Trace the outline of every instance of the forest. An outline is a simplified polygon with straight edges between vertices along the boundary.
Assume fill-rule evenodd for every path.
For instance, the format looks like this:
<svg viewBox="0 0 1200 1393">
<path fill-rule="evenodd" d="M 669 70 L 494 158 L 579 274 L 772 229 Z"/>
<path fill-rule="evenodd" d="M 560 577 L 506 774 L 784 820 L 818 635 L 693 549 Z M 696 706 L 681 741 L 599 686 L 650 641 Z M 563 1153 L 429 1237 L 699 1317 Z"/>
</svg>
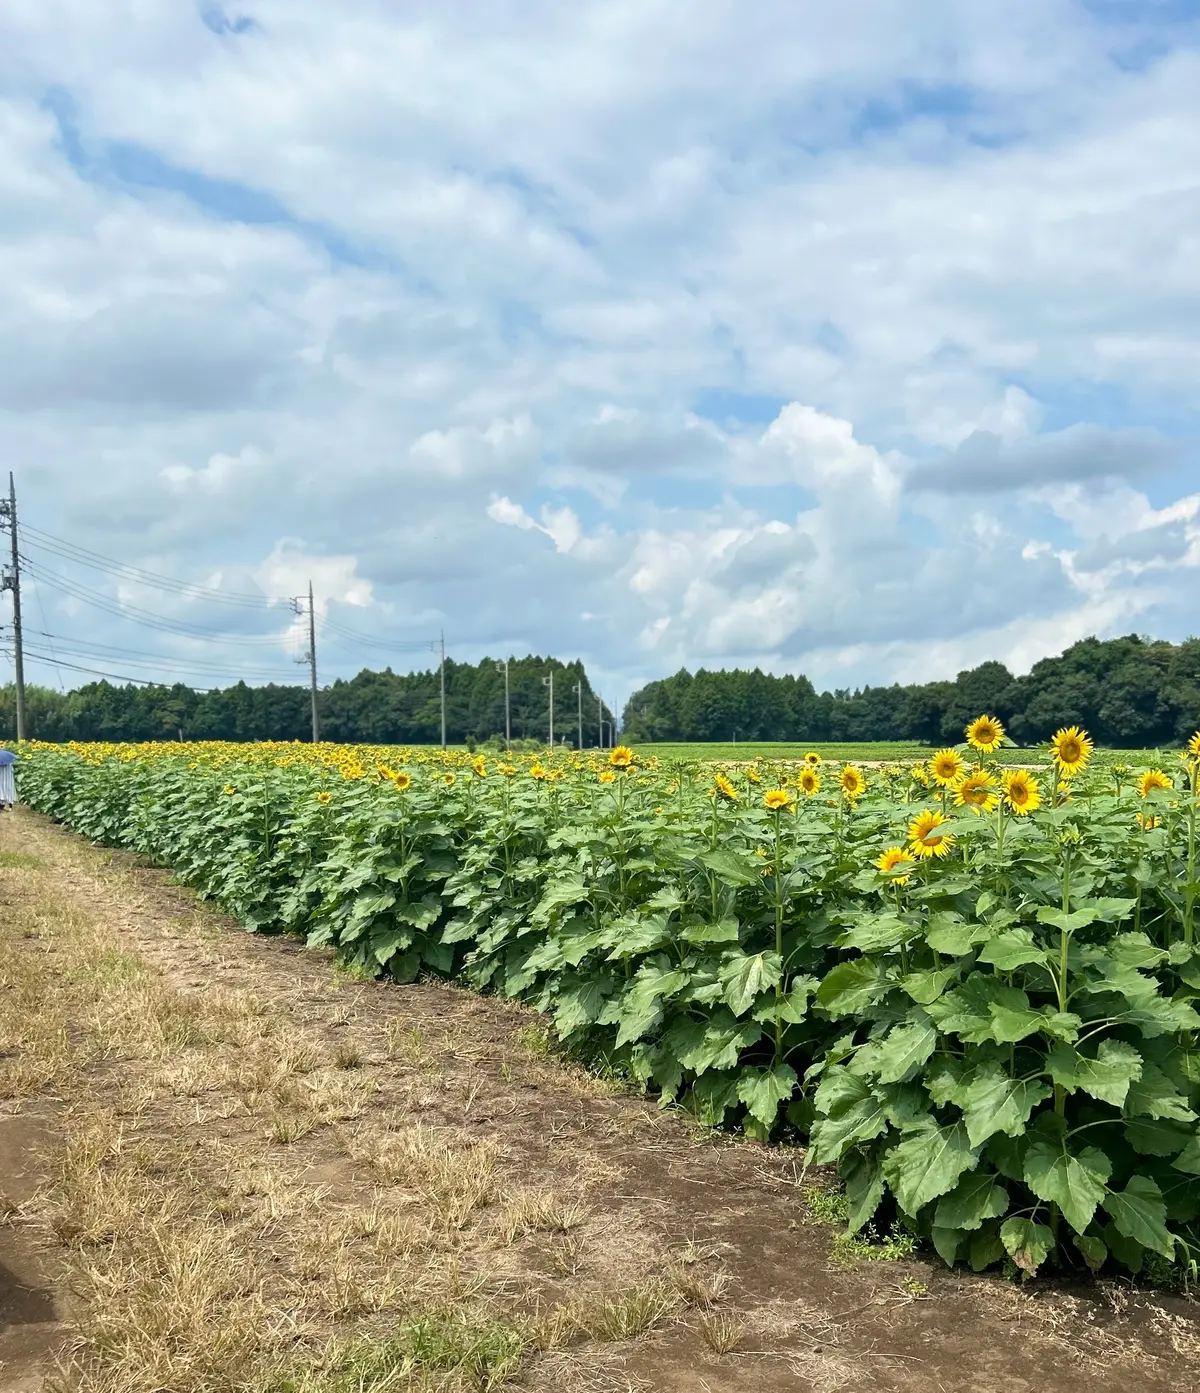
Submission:
<svg viewBox="0 0 1200 1393">
<path fill-rule="evenodd" d="M 954 680 L 818 693 L 804 676 L 772 676 L 759 670 L 681 672 L 635 691 L 625 709 L 622 734 L 629 741 L 858 741 L 910 739 L 932 744 L 960 742 L 967 721 L 985 711 L 1000 717 L 1017 743 L 1030 744 L 1046 739 L 1062 726 L 1083 725 L 1099 743 L 1114 747 L 1143 748 L 1180 742 L 1200 726 L 1200 638 L 1177 644 L 1133 635 L 1110 640 L 1083 639 L 1060 655 L 1038 661 L 1027 675 L 1016 677 L 1001 663 L 992 661 L 959 673 Z"/>
<path fill-rule="evenodd" d="M 1200 725 L 1200 638 L 1177 644 L 1133 635 L 1110 640 L 1084 639 L 1017 678 L 1000 662 L 986 662 L 945 681 L 818 692 L 806 677 L 739 670 L 680 672 L 636 690 L 624 710 L 621 735 L 628 741 L 829 741 L 914 740 L 932 744 L 959 741 L 967 721 L 984 710 L 998 715 L 1019 744 L 1036 744 L 1064 725 L 1082 724 L 1102 744 L 1130 749 L 1177 743 Z M 67 692 L 32 686 L 27 693 L 28 733 L 43 740 L 307 740 L 311 734 L 309 689 L 302 685 L 235 686 L 201 693 L 184 685 L 142 686 L 98 682 Z M 342 742 L 431 744 L 441 739 L 438 670 L 398 674 L 389 669 L 335 682 L 318 693 L 322 738 Z M 509 660 L 512 738 L 544 740 L 548 734 L 548 691 L 542 678 L 555 671 L 555 739 L 578 742 L 578 683 L 582 684 L 583 744 L 597 746 L 603 717 L 607 744 L 614 714 L 597 700 L 582 663 L 532 656 Z M 452 744 L 486 740 L 504 733 L 504 675 L 493 658 L 474 664 L 446 662 L 447 739 Z M 13 688 L 0 688 L 0 734 L 11 739 L 15 725 Z"/>
<path fill-rule="evenodd" d="M 43 687 L 26 688 L 27 727 L 30 737 L 51 741 L 227 740 L 227 741 L 311 739 L 310 689 L 305 685 L 236 685 L 202 693 L 182 684 L 154 686 L 116 685 L 102 680 L 64 693 Z M 405 674 L 364 670 L 350 680 L 339 680 L 319 691 L 318 706 L 321 738 L 346 743 L 435 744 L 440 740 L 440 677 L 436 669 Z M 614 713 L 599 704 L 582 663 L 530 656 L 509 659 L 511 738 L 547 740 L 549 732 L 549 691 L 542 678 L 554 672 L 555 739 L 577 744 L 580 699 L 574 684 L 582 683 L 583 745 L 599 745 L 601 717 L 605 723 L 605 744 L 610 740 Z M 504 663 L 487 657 L 475 665 L 445 661 L 447 740 L 453 745 L 505 735 Z M 11 739 L 15 732 L 15 695 L 11 685 L 0 690 L 0 734 Z"/>
</svg>

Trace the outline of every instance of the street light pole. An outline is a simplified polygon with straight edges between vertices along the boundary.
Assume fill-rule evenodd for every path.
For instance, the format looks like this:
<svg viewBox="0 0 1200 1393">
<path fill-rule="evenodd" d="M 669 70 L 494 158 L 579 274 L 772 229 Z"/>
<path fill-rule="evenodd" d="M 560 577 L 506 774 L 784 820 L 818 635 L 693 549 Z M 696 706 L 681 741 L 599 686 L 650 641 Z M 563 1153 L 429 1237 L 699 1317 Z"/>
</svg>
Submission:
<svg viewBox="0 0 1200 1393">
<path fill-rule="evenodd" d="M 497 671 L 504 671 L 505 716 L 505 736 L 506 750 L 511 748 L 510 694 L 509 681 L 509 658 L 502 661 L 496 661 L 495 666 Z"/>
<path fill-rule="evenodd" d="M 552 669 L 548 676 L 542 677 L 542 684 L 549 687 L 549 743 L 552 747 L 554 743 L 554 674 Z"/>
</svg>

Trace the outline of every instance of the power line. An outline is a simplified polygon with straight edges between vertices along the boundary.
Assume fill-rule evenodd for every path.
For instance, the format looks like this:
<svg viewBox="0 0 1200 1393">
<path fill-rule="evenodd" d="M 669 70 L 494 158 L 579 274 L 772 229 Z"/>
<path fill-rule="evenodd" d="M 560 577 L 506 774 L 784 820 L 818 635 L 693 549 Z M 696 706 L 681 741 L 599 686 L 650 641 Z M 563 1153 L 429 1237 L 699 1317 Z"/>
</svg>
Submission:
<svg viewBox="0 0 1200 1393">
<path fill-rule="evenodd" d="M 27 525 L 22 526 L 23 535 L 36 540 L 38 546 L 59 556 L 107 573 L 124 576 L 147 586 L 165 590 L 183 597 L 198 598 L 259 609 L 283 602 L 282 598 L 219 589 L 199 583 L 182 581 L 147 569 L 119 561 Z"/>
</svg>

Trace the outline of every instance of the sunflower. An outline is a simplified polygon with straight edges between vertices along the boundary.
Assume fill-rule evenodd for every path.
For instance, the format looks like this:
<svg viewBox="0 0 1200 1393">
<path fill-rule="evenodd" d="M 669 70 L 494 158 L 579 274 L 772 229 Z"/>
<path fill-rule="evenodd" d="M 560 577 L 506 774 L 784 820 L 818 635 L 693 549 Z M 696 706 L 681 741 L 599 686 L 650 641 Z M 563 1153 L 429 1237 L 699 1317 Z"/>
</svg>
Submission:
<svg viewBox="0 0 1200 1393">
<path fill-rule="evenodd" d="M 948 820 L 939 811 L 925 810 L 913 819 L 908 827 L 909 851 L 918 858 L 942 857 L 946 856 L 954 843 L 954 837 L 950 835 L 938 835 L 935 830 Z"/>
<path fill-rule="evenodd" d="M 865 790 L 867 785 L 865 777 L 860 769 L 853 765 L 847 764 L 843 769 L 840 776 L 840 786 L 845 797 L 852 801 L 858 798 Z"/>
<path fill-rule="evenodd" d="M 929 761 L 929 773 L 940 787 L 951 788 L 962 778 L 965 768 L 964 759 L 953 749 L 947 748 L 936 753 Z"/>
<path fill-rule="evenodd" d="M 316 794 L 316 802 L 323 804 L 328 804 L 332 799 L 332 794 L 327 791 L 321 791 Z"/>
<path fill-rule="evenodd" d="M 1200 731 L 1198 731 L 1191 736 L 1187 742 L 1187 752 L 1195 758 L 1200 758 Z"/>
<path fill-rule="evenodd" d="M 506 763 L 499 766 L 499 772 L 503 777 L 510 778 L 515 777 L 518 771 L 513 765 Z"/>
<path fill-rule="evenodd" d="M 405 791 L 412 785 L 412 777 L 404 770 L 398 772 L 393 776 L 392 781 L 395 787 L 400 791 Z"/>
<path fill-rule="evenodd" d="M 1040 805 L 1041 799 L 1037 779 L 1024 769 L 1016 769 L 1005 773 L 1003 777 L 1004 803 L 1010 811 L 1019 816 L 1024 816 L 1036 810 Z"/>
<path fill-rule="evenodd" d="M 913 862 L 913 857 L 901 847 L 895 846 L 886 849 L 875 862 L 877 869 L 882 873 L 887 874 L 893 871 L 896 867 Z M 908 875 L 898 875 L 891 878 L 896 885 L 905 885 L 908 881 Z"/>
<path fill-rule="evenodd" d="M 769 790 L 764 796 L 764 804 L 767 809 L 774 811 L 790 808 L 793 800 L 791 794 L 785 789 Z"/>
<path fill-rule="evenodd" d="M 978 813 L 991 812 L 998 806 L 999 793 L 988 774 L 983 771 L 975 771 L 959 781 L 955 788 L 955 802 L 957 806 L 970 806 Z"/>
<path fill-rule="evenodd" d="M 1093 744 L 1086 732 L 1075 726 L 1059 729 L 1051 740 L 1052 754 L 1062 774 L 1071 776 L 1079 772 L 1087 764 L 1093 749 Z"/>
<path fill-rule="evenodd" d="M 635 764 L 635 754 L 631 748 L 620 744 L 609 753 L 609 764 L 616 769 L 629 769 Z"/>
<path fill-rule="evenodd" d="M 924 762 L 918 761 L 912 767 L 911 776 L 914 781 L 925 787 L 929 786 L 930 779 L 928 769 Z"/>
<path fill-rule="evenodd" d="M 235 787 L 227 784 L 222 791 L 224 795 L 229 796 L 235 795 L 237 791 Z"/>
<path fill-rule="evenodd" d="M 1143 799 L 1151 792 L 1157 790 L 1169 790 L 1173 788 L 1172 782 L 1168 775 L 1158 769 L 1149 769 L 1143 773 L 1137 787 L 1140 795 Z"/>
<path fill-rule="evenodd" d="M 447 787 L 452 787 L 456 782 L 457 776 L 453 771 L 449 771 L 442 775 L 442 783 Z"/>
<path fill-rule="evenodd" d="M 1159 819 L 1156 815 L 1139 813 L 1136 817 L 1136 821 L 1139 827 L 1146 831 L 1152 830 L 1159 825 Z"/>
<path fill-rule="evenodd" d="M 999 748 L 1003 741 L 1005 734 L 1003 724 L 996 718 L 986 714 L 978 717 L 967 727 L 965 733 L 968 743 L 975 749 L 984 754 L 992 754 Z"/>
<path fill-rule="evenodd" d="M 823 762 L 822 757 L 818 752 L 812 751 L 808 751 L 804 757 L 805 763 L 812 767 L 819 767 Z"/>
<path fill-rule="evenodd" d="M 471 767 L 473 772 L 476 776 L 482 778 L 487 776 L 487 765 L 484 757 L 481 755 L 473 759 Z"/>
<path fill-rule="evenodd" d="M 598 776 L 600 782 L 606 784 L 612 783 L 616 777 L 614 771 L 610 769 L 606 769 L 601 771 Z"/>
<path fill-rule="evenodd" d="M 714 783 L 716 791 L 727 800 L 732 801 L 736 801 L 738 797 L 736 790 L 730 781 L 724 774 L 718 773 L 715 778 Z"/>
<path fill-rule="evenodd" d="M 761 784 L 761 776 L 757 769 L 753 764 L 746 768 L 745 772 L 747 780 L 752 784 L 757 785 Z"/>
<path fill-rule="evenodd" d="M 529 773 L 530 777 L 537 781 L 544 781 L 547 776 L 547 771 L 540 763 L 536 762 L 530 766 Z"/>
<path fill-rule="evenodd" d="M 813 767 L 807 766 L 800 773 L 797 780 L 797 784 L 800 790 L 809 798 L 819 792 L 821 785 L 821 779 Z"/>
</svg>

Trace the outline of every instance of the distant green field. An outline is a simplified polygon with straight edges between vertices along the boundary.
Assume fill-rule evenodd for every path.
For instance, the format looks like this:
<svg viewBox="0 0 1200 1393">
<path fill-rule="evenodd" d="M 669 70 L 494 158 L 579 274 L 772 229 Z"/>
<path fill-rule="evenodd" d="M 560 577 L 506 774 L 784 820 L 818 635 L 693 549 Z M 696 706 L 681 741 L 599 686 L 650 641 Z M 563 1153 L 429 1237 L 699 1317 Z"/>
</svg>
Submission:
<svg viewBox="0 0 1200 1393">
<path fill-rule="evenodd" d="M 829 761 L 909 762 L 928 758 L 935 748 L 912 742 L 859 742 L 837 743 L 748 742 L 706 743 L 661 742 L 639 744 L 636 748 L 642 756 L 657 756 L 661 761 L 682 762 L 738 762 L 760 758 L 766 760 L 800 760 L 811 749 Z M 1106 765 L 1123 762 L 1133 767 L 1157 766 L 1169 769 L 1175 765 L 1178 752 L 1173 750 L 1097 750 L 1093 761 Z M 1048 762 L 1048 748 L 1045 744 L 1026 748 L 1004 747 L 996 757 L 1003 763 L 1034 765 Z"/>
</svg>

